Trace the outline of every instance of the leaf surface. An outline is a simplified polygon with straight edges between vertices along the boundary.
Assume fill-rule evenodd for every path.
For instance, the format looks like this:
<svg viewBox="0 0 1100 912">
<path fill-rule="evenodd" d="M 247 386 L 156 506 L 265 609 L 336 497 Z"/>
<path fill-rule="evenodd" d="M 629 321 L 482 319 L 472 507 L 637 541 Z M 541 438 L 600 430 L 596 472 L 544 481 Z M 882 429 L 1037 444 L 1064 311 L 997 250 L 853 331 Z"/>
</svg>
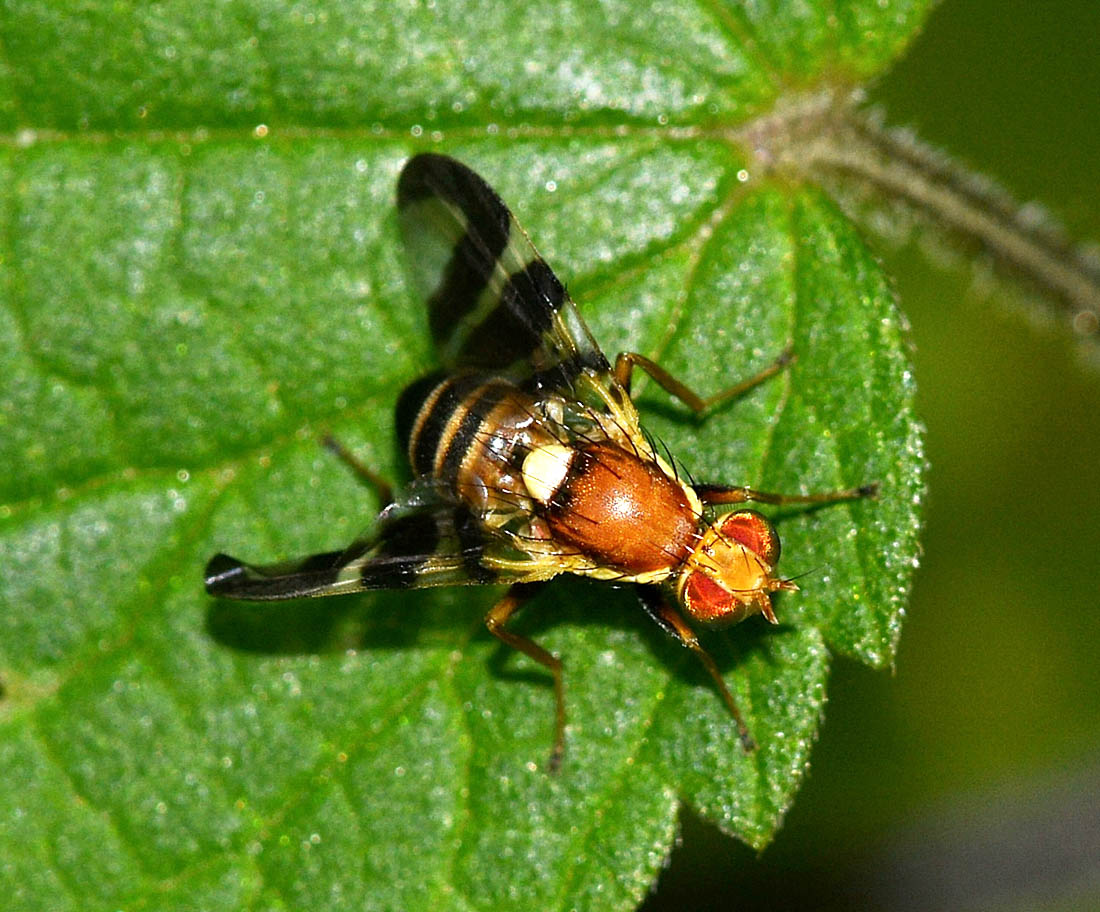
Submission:
<svg viewBox="0 0 1100 912">
<path fill-rule="evenodd" d="M 911 39 L 927 3 L 712 3 L 655 3 L 642 21 L 630 3 L 501 5 L 219 4 L 20 3 L 0 23 L 2 168 L 0 444 L 0 729 L 0 875 L 17 908 L 630 908 L 645 894 L 669 851 L 680 801 L 756 846 L 769 840 L 794 795 L 821 717 L 830 651 L 886 666 L 892 659 L 916 553 L 921 454 L 903 335 L 887 281 L 855 230 L 816 189 L 754 178 L 750 160 L 720 137 L 794 88 L 857 81 L 877 73 Z M 552 734 L 552 695 L 542 669 L 500 647 L 480 625 L 498 590 L 390 593 L 330 601 L 258 606 L 212 602 L 201 591 L 201 566 L 218 549 L 258 562 L 340 547 L 371 523 L 377 500 L 317 444 L 328 429 L 384 475 L 404 478 L 390 417 L 399 390 L 433 363 L 422 308 L 407 292 L 393 202 L 395 178 L 408 154 L 430 145 L 470 163 L 500 191 L 573 293 L 605 350 L 645 352 L 704 394 L 756 373 L 791 343 L 799 360 L 776 379 L 698 423 L 650 383 L 636 386 L 648 425 L 697 478 L 788 491 L 825 490 L 879 480 L 880 499 L 814 511 L 778 510 L 786 574 L 807 574 L 779 604 L 780 628 L 753 623 L 703 636 L 744 709 L 760 750 L 745 756 L 722 704 L 692 658 L 648 623 L 627 592 L 565 579 L 546 590 L 516 623 L 565 661 L 570 728 L 563 774 L 544 773 Z"/>
</svg>

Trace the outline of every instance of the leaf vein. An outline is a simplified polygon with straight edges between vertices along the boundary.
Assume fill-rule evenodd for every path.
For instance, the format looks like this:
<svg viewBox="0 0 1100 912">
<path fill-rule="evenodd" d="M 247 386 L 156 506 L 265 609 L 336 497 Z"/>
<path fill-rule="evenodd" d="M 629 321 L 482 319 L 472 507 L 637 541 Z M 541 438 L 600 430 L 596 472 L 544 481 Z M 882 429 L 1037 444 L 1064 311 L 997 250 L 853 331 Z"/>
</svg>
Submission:
<svg viewBox="0 0 1100 912">
<path fill-rule="evenodd" d="M 432 908 L 442 907 L 442 895 L 445 890 L 459 891 L 455 885 L 458 863 L 463 837 L 470 824 L 472 813 L 470 801 L 473 788 L 473 739 L 469 719 L 455 681 L 455 673 L 458 662 L 462 660 L 461 654 L 456 650 L 444 678 L 445 688 L 452 698 L 463 733 L 461 740 L 464 751 L 463 769 L 454 779 L 464 784 L 458 790 L 455 812 L 455 823 L 451 837 L 451 847 L 438 893 Z"/>
<path fill-rule="evenodd" d="M 785 80 L 781 72 L 772 62 L 769 56 L 761 50 L 759 38 L 753 26 L 741 15 L 737 15 L 719 0 L 695 0 L 697 8 L 709 15 L 712 20 L 716 21 L 731 43 L 741 47 L 747 54 L 767 76 L 776 92 L 785 88 Z"/>
<path fill-rule="evenodd" d="M 663 689 L 658 688 L 652 697 L 645 712 L 639 716 L 638 734 L 628 752 L 623 758 L 616 773 L 609 781 L 608 785 L 598 798 L 586 802 L 590 811 L 610 806 L 613 795 L 622 790 L 637 760 L 648 741 L 648 734 L 664 701 Z M 595 813 L 588 813 L 586 826 L 571 839 L 569 845 L 569 866 L 562 880 L 562 886 L 554 906 L 563 909 L 568 908 L 568 893 L 576 874 L 578 863 L 578 848 L 587 844 L 596 830 L 598 819 Z M 669 680 L 673 677 L 670 671 Z"/>
<path fill-rule="evenodd" d="M 139 610 L 140 605 L 134 603 L 132 611 L 126 612 L 123 605 L 119 605 L 119 621 L 109 643 L 101 636 L 68 661 L 67 666 L 57 677 L 50 690 L 50 694 L 58 694 L 79 675 L 93 670 L 112 658 L 126 645 L 131 643 L 142 616 Z M 180 556 L 189 552 L 208 525 L 223 492 L 219 490 L 213 493 L 205 509 L 196 512 L 194 523 L 180 527 L 178 546 L 171 551 L 173 556 L 160 558 L 154 553 L 137 575 L 158 581 L 142 594 L 142 604 L 159 604 L 170 584 L 170 573 L 156 574 L 151 569 L 163 563 L 169 566 L 179 566 Z M 63 543 L 69 536 L 68 524 L 62 526 Z M 65 555 L 72 553 L 72 548 L 63 548 Z"/>
<path fill-rule="evenodd" d="M 697 244 L 688 261 L 683 290 L 673 301 L 667 320 L 667 327 L 663 335 L 652 347 L 647 356 L 659 364 L 681 328 L 681 319 L 691 298 L 699 269 L 714 240 L 716 227 L 726 218 L 742 194 L 741 186 L 733 182 L 725 195 L 711 211 L 706 219 L 701 219 L 697 229 L 689 238 L 685 238 L 684 245 L 691 243 Z M 638 398 L 639 389 L 632 389 L 632 398 Z M 638 386 L 644 389 L 644 384 Z"/>
<path fill-rule="evenodd" d="M 127 852 L 128 860 L 144 879 L 149 880 L 152 876 L 146 862 L 144 853 L 137 849 L 144 843 L 125 831 L 120 821 L 111 809 L 101 805 L 81 789 L 76 779 L 61 756 L 57 753 L 51 741 L 34 721 L 28 727 L 28 733 L 39 745 L 46 760 L 52 765 L 67 787 L 77 805 L 83 805 L 97 813 L 114 835 L 119 846 Z"/>
</svg>

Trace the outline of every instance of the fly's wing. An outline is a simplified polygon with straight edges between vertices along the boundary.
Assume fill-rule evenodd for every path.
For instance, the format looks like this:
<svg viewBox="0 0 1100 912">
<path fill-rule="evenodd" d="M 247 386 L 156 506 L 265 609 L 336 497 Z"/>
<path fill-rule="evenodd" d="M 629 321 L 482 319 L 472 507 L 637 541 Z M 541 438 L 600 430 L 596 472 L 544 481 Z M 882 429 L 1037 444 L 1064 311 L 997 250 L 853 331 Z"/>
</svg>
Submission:
<svg viewBox="0 0 1100 912">
<path fill-rule="evenodd" d="M 397 203 L 412 276 L 428 301 L 430 330 L 444 366 L 508 374 L 518 381 L 530 381 L 539 389 L 573 389 L 579 377 L 601 389 L 619 388 L 607 362 L 558 278 L 537 252 L 505 204 L 481 177 L 452 158 L 427 152 L 409 159 L 399 177 Z"/>
<path fill-rule="evenodd" d="M 448 501 L 418 496 L 390 507 L 383 514 L 375 534 L 354 543 L 345 550 L 316 554 L 300 560 L 260 566 L 247 564 L 225 554 L 217 554 L 206 564 L 205 584 L 208 594 L 224 598 L 263 601 L 344 594 L 372 589 L 396 589 L 468 584 L 506 583 L 549 578 L 567 567 L 551 558 L 527 552 L 509 533 L 487 527 L 465 506 Z"/>
</svg>

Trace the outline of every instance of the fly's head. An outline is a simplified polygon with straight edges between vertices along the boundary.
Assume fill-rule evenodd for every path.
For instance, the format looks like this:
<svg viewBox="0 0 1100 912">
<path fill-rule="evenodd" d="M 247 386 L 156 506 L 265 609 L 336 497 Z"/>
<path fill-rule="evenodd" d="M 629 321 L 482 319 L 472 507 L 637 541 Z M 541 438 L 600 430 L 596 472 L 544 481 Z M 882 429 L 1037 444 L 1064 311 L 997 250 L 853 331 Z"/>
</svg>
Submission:
<svg viewBox="0 0 1100 912">
<path fill-rule="evenodd" d="M 704 529 L 676 582 L 677 600 L 691 618 L 705 625 L 724 626 L 738 622 L 754 614 L 762 614 L 771 623 L 777 623 L 771 602 L 771 593 L 778 590 L 794 590 L 798 588 L 792 581 L 777 577 L 774 572 L 780 556 L 780 544 L 777 532 L 769 520 L 754 510 L 745 509 L 725 514 Z"/>
</svg>

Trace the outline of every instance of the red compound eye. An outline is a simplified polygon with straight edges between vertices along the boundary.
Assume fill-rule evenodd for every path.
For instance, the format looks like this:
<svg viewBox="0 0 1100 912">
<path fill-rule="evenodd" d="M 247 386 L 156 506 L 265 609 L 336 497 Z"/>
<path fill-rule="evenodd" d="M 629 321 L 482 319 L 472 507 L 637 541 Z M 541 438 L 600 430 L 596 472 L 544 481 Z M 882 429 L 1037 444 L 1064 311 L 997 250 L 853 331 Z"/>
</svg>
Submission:
<svg viewBox="0 0 1100 912">
<path fill-rule="evenodd" d="M 703 623 L 714 623 L 733 619 L 729 615 L 740 606 L 732 594 L 724 589 L 714 580 L 702 572 L 691 572 L 685 582 L 682 594 L 685 606 L 691 616 Z"/>
<path fill-rule="evenodd" d="M 780 542 L 774 527 L 767 518 L 753 510 L 742 510 L 728 514 L 719 521 L 718 530 L 722 536 L 740 544 L 758 556 L 773 568 L 778 562 L 780 554 Z"/>
</svg>

